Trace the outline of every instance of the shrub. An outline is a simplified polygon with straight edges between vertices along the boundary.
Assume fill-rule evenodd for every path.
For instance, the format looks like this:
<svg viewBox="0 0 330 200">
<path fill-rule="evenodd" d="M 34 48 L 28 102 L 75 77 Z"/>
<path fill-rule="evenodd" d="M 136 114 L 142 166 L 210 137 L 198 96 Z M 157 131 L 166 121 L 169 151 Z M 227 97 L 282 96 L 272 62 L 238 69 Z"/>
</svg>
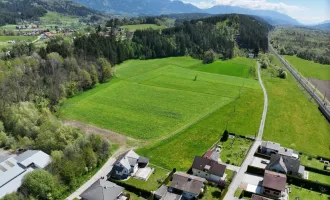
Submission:
<svg viewBox="0 0 330 200">
<path fill-rule="evenodd" d="M 205 64 L 213 63 L 215 59 L 215 56 L 213 52 L 211 51 L 206 51 L 205 53 L 204 51 L 203 62 Z"/>
<path fill-rule="evenodd" d="M 287 72 L 286 71 L 282 71 L 279 75 L 280 78 L 285 79 L 286 79 L 287 75 Z"/>
</svg>

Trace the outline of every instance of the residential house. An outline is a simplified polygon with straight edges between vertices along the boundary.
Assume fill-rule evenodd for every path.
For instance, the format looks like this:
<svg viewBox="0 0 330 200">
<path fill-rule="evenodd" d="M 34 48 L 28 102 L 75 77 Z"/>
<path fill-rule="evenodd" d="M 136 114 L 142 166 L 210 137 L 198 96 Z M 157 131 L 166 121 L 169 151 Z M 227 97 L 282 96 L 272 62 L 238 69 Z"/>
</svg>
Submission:
<svg viewBox="0 0 330 200">
<path fill-rule="evenodd" d="M 265 172 L 263 181 L 262 186 L 263 187 L 262 190 L 264 195 L 269 196 L 273 198 L 279 198 L 282 196 L 282 192 L 285 192 L 286 182 L 287 182 L 287 178 L 285 174 L 282 174 L 271 171 L 266 170 Z"/>
<path fill-rule="evenodd" d="M 203 157 L 207 158 L 208 159 L 213 160 L 217 162 L 218 162 L 220 156 L 220 152 L 216 151 L 209 151 L 205 153 Z"/>
<path fill-rule="evenodd" d="M 130 176 L 134 175 L 137 171 L 140 168 L 138 167 L 143 168 L 147 166 L 149 162 L 149 159 L 138 155 L 132 150 L 129 151 L 119 157 L 115 163 L 111 174 L 112 177 L 118 179 L 126 179 Z"/>
<path fill-rule="evenodd" d="M 128 198 L 123 195 L 124 188 L 117 185 L 103 178 L 102 178 L 98 180 L 80 195 L 81 199 L 84 200 L 124 200 Z"/>
<path fill-rule="evenodd" d="M 45 153 L 41 151 L 29 150 L 15 157 L 0 157 L 0 198 L 4 197 L 5 195 L 16 191 L 21 185 L 24 175 L 36 169 L 44 169 L 49 165 L 51 161 L 51 157 Z"/>
<path fill-rule="evenodd" d="M 279 154 L 283 156 L 291 157 L 297 159 L 299 158 L 299 153 L 292 150 L 293 149 L 289 149 L 282 147 L 279 149 L 278 155 Z"/>
<path fill-rule="evenodd" d="M 175 172 L 173 176 L 171 184 L 169 188 L 169 192 L 172 193 L 179 195 L 182 195 L 183 198 L 188 199 L 193 199 L 198 197 L 204 191 L 206 179 L 199 177 L 187 174 L 183 172 Z"/>
<path fill-rule="evenodd" d="M 162 200 L 181 200 L 182 198 L 182 194 L 178 194 L 169 192 L 169 190 L 167 186 L 163 185 L 156 191 L 155 190 L 154 197 L 155 199 Z"/>
<path fill-rule="evenodd" d="M 304 173 L 305 167 L 300 165 L 300 163 L 299 159 L 291 158 L 293 157 L 284 156 L 277 154 L 272 154 L 271 157 L 270 161 L 266 168 L 268 170 L 274 171 L 290 175 L 296 176 L 303 177 Z"/>
<path fill-rule="evenodd" d="M 277 154 L 278 153 L 280 148 L 280 144 L 268 141 L 263 141 L 260 146 L 259 148 L 259 152 L 265 154 L 269 155 L 273 154 Z"/>
<path fill-rule="evenodd" d="M 192 167 L 193 175 L 204 178 L 209 181 L 211 181 L 219 184 L 224 182 L 226 178 L 225 169 L 226 171 L 226 165 L 220 164 L 216 161 L 209 159 L 205 157 L 195 156 L 195 158 Z"/>
</svg>

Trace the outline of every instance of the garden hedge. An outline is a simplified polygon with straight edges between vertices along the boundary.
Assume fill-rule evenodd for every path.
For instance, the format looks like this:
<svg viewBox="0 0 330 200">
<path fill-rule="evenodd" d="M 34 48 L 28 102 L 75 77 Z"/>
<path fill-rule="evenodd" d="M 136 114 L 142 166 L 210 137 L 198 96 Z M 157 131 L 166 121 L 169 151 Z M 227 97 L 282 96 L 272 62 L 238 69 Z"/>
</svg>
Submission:
<svg viewBox="0 0 330 200">
<path fill-rule="evenodd" d="M 271 157 L 268 155 L 257 152 L 258 150 L 257 148 L 257 150 L 254 155 L 254 156 L 269 160 L 270 160 Z"/>
<path fill-rule="evenodd" d="M 329 180 L 330 178 L 330 171 L 323 170 L 307 166 L 305 166 L 305 170 L 313 172 L 320 174 L 322 174 L 328 176 L 329 176 Z"/>
<path fill-rule="evenodd" d="M 314 181 L 309 180 L 294 176 L 288 175 L 287 176 L 287 183 L 295 185 L 306 189 L 330 195 L 330 185 L 321 183 Z"/>
<path fill-rule="evenodd" d="M 265 169 L 260 168 L 249 165 L 246 172 L 251 174 L 256 175 L 263 176 L 265 171 Z"/>
<path fill-rule="evenodd" d="M 115 183 L 120 186 L 124 187 L 127 191 L 134 193 L 147 199 L 152 195 L 152 192 L 141 188 L 139 188 L 133 185 L 131 185 L 121 181 L 113 179 L 110 180 L 110 181 Z"/>
</svg>

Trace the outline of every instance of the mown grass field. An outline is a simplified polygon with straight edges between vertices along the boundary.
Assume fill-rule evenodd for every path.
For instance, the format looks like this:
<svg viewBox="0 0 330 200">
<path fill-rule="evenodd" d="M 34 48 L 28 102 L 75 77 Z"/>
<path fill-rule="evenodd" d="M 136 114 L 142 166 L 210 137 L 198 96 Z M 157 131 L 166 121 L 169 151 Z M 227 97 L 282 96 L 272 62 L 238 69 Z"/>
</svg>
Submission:
<svg viewBox="0 0 330 200">
<path fill-rule="evenodd" d="M 291 74 L 289 72 L 287 79 L 281 79 L 275 76 L 271 76 L 270 70 L 272 69 L 262 70 L 262 77 L 268 93 L 269 104 L 263 140 L 268 140 L 280 143 L 282 146 L 292 148 L 299 151 L 314 155 L 330 156 L 329 143 L 330 145 L 330 139 L 329 135 L 330 131 L 330 127 L 328 122 L 315 105 L 311 103 L 309 98 L 302 91 L 298 86 Z"/>
<path fill-rule="evenodd" d="M 221 74 L 232 76 L 235 76 L 245 78 L 256 78 L 256 61 L 251 59 L 238 57 L 240 58 L 235 58 L 231 60 L 225 61 L 220 60 L 216 61 L 213 63 L 200 66 L 199 71 Z"/>
<path fill-rule="evenodd" d="M 329 200 L 330 196 L 325 194 L 320 194 L 319 192 L 315 192 L 310 190 L 305 189 L 292 185 L 291 186 L 291 193 L 289 193 L 289 199 L 295 200 L 298 196 L 300 199 L 301 200 Z"/>
<path fill-rule="evenodd" d="M 165 26 L 159 26 L 155 24 L 140 24 L 136 25 L 126 25 L 121 27 L 127 29 L 130 31 L 140 30 L 147 29 L 154 29 L 158 30 L 159 29 L 163 29 L 167 27 Z"/>
<path fill-rule="evenodd" d="M 200 71 L 201 61 L 186 57 L 179 57 L 144 61 L 138 60 L 132 60 L 115 67 L 115 78 L 105 84 L 99 85 L 92 90 L 80 94 L 64 102 L 61 107 L 59 115 L 64 119 L 76 120 L 118 132 L 137 139 L 148 139 L 144 148 L 137 150 L 140 154 L 149 157 L 153 164 L 159 165 L 171 170 L 175 167 L 179 170 L 185 170 L 189 168 L 195 155 L 201 155 L 219 139 L 227 127 L 230 132 L 245 135 L 254 136 L 259 126 L 263 105 L 263 94 L 257 80 Z"/>
<path fill-rule="evenodd" d="M 313 61 L 306 60 L 299 58 L 295 56 L 284 56 L 285 59 L 294 67 L 304 76 L 308 78 L 314 78 L 320 80 L 330 80 L 330 65 L 325 65 L 313 62 Z"/>
</svg>

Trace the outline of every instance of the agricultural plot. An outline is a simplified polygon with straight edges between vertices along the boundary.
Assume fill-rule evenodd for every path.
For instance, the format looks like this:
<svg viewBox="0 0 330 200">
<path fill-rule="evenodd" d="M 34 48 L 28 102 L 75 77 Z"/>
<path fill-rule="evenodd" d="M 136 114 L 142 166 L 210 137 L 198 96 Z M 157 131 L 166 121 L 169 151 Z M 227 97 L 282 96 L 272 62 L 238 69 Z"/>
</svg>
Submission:
<svg viewBox="0 0 330 200">
<path fill-rule="evenodd" d="M 320 80 L 330 80 L 330 65 L 325 65 L 313 62 L 313 61 L 306 60 L 299 58 L 295 56 L 284 56 L 285 59 L 293 66 L 304 76 L 308 78 L 314 78 Z"/>
<path fill-rule="evenodd" d="M 128 25 L 122 26 L 122 28 L 127 29 L 130 31 L 133 31 L 147 29 L 154 29 L 158 30 L 166 28 L 166 26 L 159 26 L 155 24 L 140 24 L 136 25 Z"/>
<path fill-rule="evenodd" d="M 251 59 L 245 58 L 235 58 L 233 59 L 228 61 L 224 61 L 218 60 L 213 63 L 200 66 L 197 70 L 207 72 L 232 76 L 235 76 L 245 78 L 256 78 L 256 61 Z"/>
<path fill-rule="evenodd" d="M 290 72 L 285 80 L 271 75 L 271 67 L 266 70 L 263 70 L 262 75 L 268 93 L 269 103 L 268 111 L 263 140 L 267 140 L 277 142 L 284 146 L 295 149 L 299 151 L 315 155 L 328 156 L 330 152 L 329 146 L 330 142 L 329 131 L 330 133 L 330 128 L 329 124 L 323 115 L 319 112 L 317 107 L 311 103 L 307 96 L 302 91 L 298 86 Z"/>
<path fill-rule="evenodd" d="M 263 94 L 257 80 L 199 71 L 194 69 L 202 63 L 189 57 L 179 57 L 144 61 L 136 60 L 128 61 L 114 68 L 116 78 L 105 84 L 99 85 L 92 90 L 80 94 L 64 102 L 60 110 L 60 116 L 64 119 L 73 119 L 115 131 L 137 139 L 147 139 L 144 148 L 136 151 L 140 154 L 150 158 L 153 163 L 169 169 L 188 170 L 195 155 L 201 155 L 219 139 L 226 128 L 231 132 L 243 135 L 254 136 L 258 129 L 263 106 Z"/>
<path fill-rule="evenodd" d="M 45 24 L 50 24 L 60 22 L 66 24 L 77 23 L 79 22 L 79 18 L 78 17 L 68 16 L 70 15 L 65 15 L 55 12 L 47 12 L 46 15 L 40 18 L 41 22 Z"/>
</svg>

